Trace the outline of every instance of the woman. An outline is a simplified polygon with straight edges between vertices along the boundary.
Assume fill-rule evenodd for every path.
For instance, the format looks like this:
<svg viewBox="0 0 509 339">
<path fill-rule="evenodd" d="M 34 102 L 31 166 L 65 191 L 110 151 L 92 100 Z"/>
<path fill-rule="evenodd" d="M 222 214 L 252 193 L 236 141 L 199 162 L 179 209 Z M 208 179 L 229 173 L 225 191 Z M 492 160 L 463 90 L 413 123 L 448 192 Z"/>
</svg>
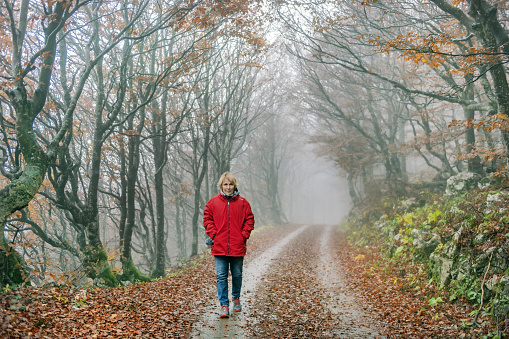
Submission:
<svg viewBox="0 0 509 339">
<path fill-rule="evenodd" d="M 224 172 L 218 182 L 220 193 L 209 200 L 204 211 L 204 227 L 211 240 L 207 239 L 207 243 L 211 245 L 211 252 L 215 259 L 218 297 L 221 308 L 220 318 L 229 318 L 228 279 L 228 274 L 230 269 L 232 277 L 232 295 L 234 311 L 241 311 L 240 296 L 242 281 L 243 260 L 246 253 L 246 242 L 254 228 L 254 217 L 249 202 L 239 195 L 236 178 L 230 172 Z"/>
</svg>

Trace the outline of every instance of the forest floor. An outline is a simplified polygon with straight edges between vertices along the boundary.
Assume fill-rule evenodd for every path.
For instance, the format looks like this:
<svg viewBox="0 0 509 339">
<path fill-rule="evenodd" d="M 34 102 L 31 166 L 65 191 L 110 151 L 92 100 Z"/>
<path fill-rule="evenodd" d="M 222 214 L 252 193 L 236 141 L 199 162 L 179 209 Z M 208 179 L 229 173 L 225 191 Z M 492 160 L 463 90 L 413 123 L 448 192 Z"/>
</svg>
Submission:
<svg viewBox="0 0 509 339">
<path fill-rule="evenodd" d="M 7 338 L 229 338 L 450 338 L 475 337 L 471 330 L 461 327 L 462 319 L 468 319 L 471 307 L 461 304 L 438 303 L 430 304 L 426 295 L 414 291 L 397 282 L 402 269 L 378 269 L 379 255 L 375 249 L 359 252 L 348 245 L 344 235 L 333 226 L 308 225 L 290 225 L 283 227 L 273 227 L 254 233 L 248 242 L 248 253 L 245 259 L 243 292 L 241 297 L 243 311 L 232 315 L 229 319 L 220 319 L 215 287 L 215 271 L 213 257 L 208 253 L 193 258 L 192 263 L 169 278 L 153 282 L 115 288 L 101 288 L 73 289 L 61 287 L 28 288 L 4 292 L 0 296 L 0 338 Z"/>
</svg>

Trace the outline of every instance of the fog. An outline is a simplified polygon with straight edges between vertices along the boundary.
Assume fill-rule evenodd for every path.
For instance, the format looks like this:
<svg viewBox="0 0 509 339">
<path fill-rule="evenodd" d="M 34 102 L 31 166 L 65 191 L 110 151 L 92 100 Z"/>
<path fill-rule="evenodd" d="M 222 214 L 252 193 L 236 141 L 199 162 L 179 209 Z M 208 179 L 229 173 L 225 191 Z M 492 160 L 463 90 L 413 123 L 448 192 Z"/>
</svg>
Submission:
<svg viewBox="0 0 509 339">
<path fill-rule="evenodd" d="M 347 214 L 351 206 L 351 202 L 348 191 L 348 184 L 346 178 L 341 176 L 339 171 L 332 162 L 315 154 L 310 146 L 305 146 L 300 153 L 300 156 L 294 155 L 295 165 L 293 175 L 285 186 L 282 195 L 282 203 L 285 214 L 289 221 L 297 223 L 328 224 L 338 224 Z"/>
</svg>

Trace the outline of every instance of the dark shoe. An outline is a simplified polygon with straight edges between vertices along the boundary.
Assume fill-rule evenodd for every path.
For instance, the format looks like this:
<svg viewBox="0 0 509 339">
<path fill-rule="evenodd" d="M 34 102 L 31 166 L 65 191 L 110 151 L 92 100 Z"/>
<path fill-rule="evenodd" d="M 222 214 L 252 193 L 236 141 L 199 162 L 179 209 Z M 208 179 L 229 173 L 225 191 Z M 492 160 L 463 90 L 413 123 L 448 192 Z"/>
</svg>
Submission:
<svg viewBox="0 0 509 339">
<path fill-rule="evenodd" d="M 234 305 L 233 307 L 233 311 L 240 312 L 242 309 L 241 302 L 240 304 L 240 300 L 241 299 L 237 298 L 233 300 Z"/>
<path fill-rule="evenodd" d="M 229 318 L 229 307 L 225 305 L 222 305 L 221 307 L 220 318 Z"/>
</svg>

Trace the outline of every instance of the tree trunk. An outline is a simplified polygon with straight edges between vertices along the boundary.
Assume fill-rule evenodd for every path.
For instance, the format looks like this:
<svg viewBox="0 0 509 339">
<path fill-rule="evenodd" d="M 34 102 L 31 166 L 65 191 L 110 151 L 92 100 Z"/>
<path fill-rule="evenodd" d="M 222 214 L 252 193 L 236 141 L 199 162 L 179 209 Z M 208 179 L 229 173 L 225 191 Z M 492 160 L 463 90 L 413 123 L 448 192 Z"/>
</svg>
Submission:
<svg viewBox="0 0 509 339">
<path fill-rule="evenodd" d="M 197 167 L 198 171 L 195 172 L 200 174 L 194 180 L 195 193 L 194 198 L 194 209 L 192 221 L 192 239 L 191 256 L 198 254 L 198 236 L 200 227 L 198 223 L 198 218 L 201 212 L 200 200 L 201 198 L 201 189 L 204 178 L 207 173 L 208 167 L 208 152 L 210 140 L 210 126 L 208 121 L 204 122 L 205 126 L 203 127 L 205 135 L 204 136 L 202 157 L 202 163 L 201 172 L 199 169 L 199 161 Z M 193 152 L 197 152 L 196 148 Z"/>
<path fill-rule="evenodd" d="M 136 134 L 129 136 L 128 149 L 129 149 L 127 171 L 127 187 L 126 198 L 127 196 L 126 207 L 127 211 L 125 228 L 123 234 L 123 239 L 121 248 L 122 252 L 121 262 L 122 262 L 123 275 L 122 279 L 132 281 L 150 281 L 150 278 L 140 273 L 133 263 L 132 256 L 132 240 L 133 230 L 135 226 L 136 206 L 136 185 L 137 181 L 140 158 L 141 130 L 142 131 L 145 119 L 145 108 L 140 109 L 140 122 L 136 130 Z"/>
<path fill-rule="evenodd" d="M 194 209 L 192 221 L 192 239 L 191 256 L 198 254 L 198 237 L 200 226 L 198 223 L 198 218 L 201 212 L 201 208 L 200 204 L 202 183 L 207 172 L 208 166 L 208 147 L 210 135 L 210 127 L 206 126 L 205 129 L 204 147 L 203 154 L 203 164 L 200 175 L 195 179 L 194 184 L 195 188 L 194 205 Z"/>
<path fill-rule="evenodd" d="M 181 259 L 185 258 L 186 254 L 184 250 L 184 243 L 182 225 L 180 214 L 181 212 L 180 203 L 180 199 L 181 198 L 177 197 L 176 206 L 175 220 L 176 232 L 177 242 L 178 256 L 178 260 L 183 260 Z"/>
<path fill-rule="evenodd" d="M 153 149 L 155 169 L 154 180 L 156 200 L 156 238 L 155 251 L 156 259 L 154 271 L 152 273 L 152 277 L 160 277 L 164 275 L 166 263 L 165 262 L 166 255 L 165 218 L 164 191 L 163 172 L 164 165 L 166 164 L 166 110 L 167 92 L 165 92 L 162 99 L 163 105 L 160 111 L 154 108 L 152 117 L 153 121 Z"/>
<path fill-rule="evenodd" d="M 126 223 L 123 235 L 122 248 L 122 263 L 123 275 L 122 279 L 133 281 L 150 281 L 150 278 L 140 273 L 133 263 L 131 251 L 133 230 L 135 226 L 136 207 L 135 202 L 136 188 L 139 160 L 140 134 L 129 137 L 129 152 L 128 156 L 129 160 L 128 164 L 127 183 L 127 190 L 126 194 L 127 198 L 127 206 Z"/>
<path fill-rule="evenodd" d="M 347 178 L 349 190 L 349 194 L 354 207 L 357 206 L 358 202 L 359 202 L 359 198 L 356 191 L 355 186 L 355 182 L 356 178 L 352 176 L 352 175 L 349 171 L 345 171 L 347 172 Z"/>
<path fill-rule="evenodd" d="M 160 156 L 155 159 L 156 172 L 154 180 L 156 200 L 156 220 L 157 224 L 156 231 L 156 241 L 155 248 L 156 262 L 154 271 L 152 275 L 155 277 L 163 277 L 166 266 L 165 261 L 166 250 L 165 235 L 165 222 L 164 189 L 164 185 L 162 173 L 163 162 Z"/>
<path fill-rule="evenodd" d="M 123 248 L 124 238 L 127 216 L 127 167 L 126 146 L 124 142 L 120 141 L 119 147 L 120 169 L 119 177 L 120 181 L 120 191 L 119 207 L 120 211 L 119 224 L 119 246 L 121 249 Z M 120 128 L 120 133 L 124 132 Z"/>
<path fill-rule="evenodd" d="M 96 216 L 95 220 L 90 222 L 86 225 L 88 244 L 88 248 L 84 252 L 84 264 L 87 276 L 93 279 L 96 278 L 102 278 L 108 286 L 118 286 L 118 280 L 111 270 L 108 262 L 108 258 L 101 241 L 100 237 L 98 216 Z"/>
<path fill-rule="evenodd" d="M 25 263 L 21 255 L 12 248 L 8 243 L 4 236 L 4 232 L 2 232 L 2 236 L 0 239 L 0 288 L 8 284 L 11 285 L 15 285 L 23 283 L 28 281 L 28 274 L 25 269 Z M 0 224 L 5 226 L 5 220 Z"/>
<path fill-rule="evenodd" d="M 465 135 L 466 147 L 466 153 L 469 154 L 473 152 L 476 144 L 475 129 L 472 127 L 466 129 Z M 485 173 L 482 167 L 480 159 L 478 155 L 472 158 L 470 156 L 467 161 L 468 165 L 468 171 L 484 175 Z M 473 82 L 474 78 L 472 74 L 465 75 L 465 80 L 468 85 L 467 85 L 463 94 L 466 100 L 474 101 L 475 98 Z M 476 111 L 464 108 L 464 115 L 466 120 L 473 120 L 475 117 L 475 112 Z"/>
</svg>

